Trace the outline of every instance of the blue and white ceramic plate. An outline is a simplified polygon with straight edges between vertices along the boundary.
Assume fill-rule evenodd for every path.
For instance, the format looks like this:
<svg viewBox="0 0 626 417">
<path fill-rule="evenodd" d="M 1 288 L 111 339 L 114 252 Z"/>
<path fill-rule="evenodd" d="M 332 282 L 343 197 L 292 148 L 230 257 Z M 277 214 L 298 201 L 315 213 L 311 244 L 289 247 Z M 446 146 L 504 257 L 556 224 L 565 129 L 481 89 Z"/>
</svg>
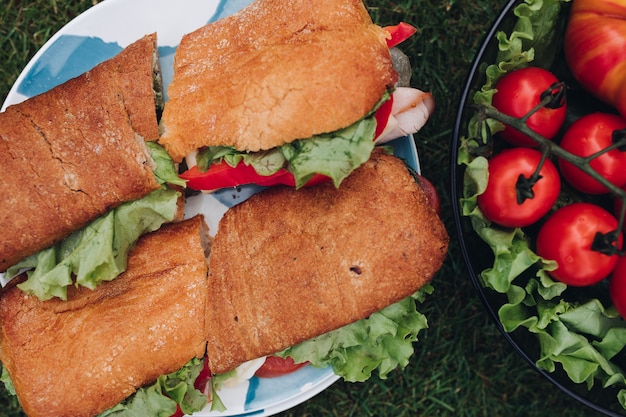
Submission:
<svg viewBox="0 0 626 417">
<path fill-rule="evenodd" d="M 161 65 L 165 88 L 172 77 L 174 52 L 182 36 L 208 23 L 229 15 L 248 4 L 252 0 L 105 0 L 71 21 L 57 33 L 42 47 L 25 68 L 10 91 L 2 108 L 41 93 L 90 69 L 97 64 L 119 53 L 123 48 L 149 33 L 157 32 Z M 338 378 L 329 368 L 319 369 L 307 366 L 291 374 L 275 378 L 253 378 L 235 387 L 224 387 L 219 394 L 228 411 L 222 413 L 203 410 L 193 416 L 270 416 L 295 406 L 309 399 L 333 384 Z M 186 217 L 203 212 L 212 234 L 216 232 L 220 218 L 227 209 L 244 200 L 259 189 L 252 187 L 242 187 L 213 194 L 202 194 L 189 199 L 186 210 Z M 419 172 L 419 163 L 416 146 L 412 137 L 404 137 L 391 142 L 395 153 L 402 158 L 414 169 Z"/>
</svg>

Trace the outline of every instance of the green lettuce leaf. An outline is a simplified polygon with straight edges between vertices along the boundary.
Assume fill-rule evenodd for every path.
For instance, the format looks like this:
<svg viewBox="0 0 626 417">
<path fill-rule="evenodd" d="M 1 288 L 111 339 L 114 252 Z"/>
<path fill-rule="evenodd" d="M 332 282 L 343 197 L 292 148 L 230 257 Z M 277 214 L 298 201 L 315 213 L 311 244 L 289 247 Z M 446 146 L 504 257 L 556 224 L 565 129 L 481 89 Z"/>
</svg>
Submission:
<svg viewBox="0 0 626 417">
<path fill-rule="evenodd" d="M 58 297 L 65 300 L 67 296 L 67 287 L 75 283 L 92 289 L 102 282 L 112 280 L 126 269 L 127 256 L 137 239 L 145 233 L 156 230 L 164 223 L 173 220 L 177 210 L 177 203 L 180 193 L 164 187 L 153 192 L 142 199 L 122 204 L 52 247 L 43 250 L 24 259 L 7 270 L 7 278 L 12 278 L 25 268 L 29 269 L 27 280 L 17 286 L 24 291 L 35 295 L 42 300 Z"/>
<path fill-rule="evenodd" d="M 480 126 L 475 115 L 468 123 L 468 136 L 461 139 L 457 163 L 465 167 L 463 193 L 460 203 L 462 214 L 470 219 L 473 229 L 490 248 L 494 256 L 493 265 L 480 273 L 483 287 L 506 295 L 506 301 L 498 311 L 498 316 L 506 332 L 526 331 L 536 336 L 540 349 L 537 367 L 553 373 L 559 366 L 573 382 L 584 384 L 590 389 L 597 381 L 603 387 L 614 386 L 626 388 L 625 373 L 611 360 L 626 347 L 626 324 L 612 307 L 607 310 L 598 299 L 590 299 L 582 303 L 568 299 L 567 286 L 551 279 L 547 272 L 556 268 L 556 263 L 538 257 L 531 248 L 530 239 L 522 229 L 506 229 L 490 223 L 482 214 L 476 203 L 476 197 L 485 190 L 488 178 L 488 160 L 473 153 L 481 144 L 476 140 Z M 555 55 L 558 34 L 562 32 L 563 19 L 558 18 L 564 3 L 570 0 L 527 0 L 515 8 L 514 12 L 518 19 L 510 34 L 499 32 L 497 36 L 499 50 L 494 64 L 485 67 L 485 83 L 472 99 L 477 104 L 490 105 L 495 83 L 505 73 L 531 63 L 548 69 Z M 621 389 L 617 396 L 618 402 L 626 409 L 626 389 Z M 493 133 L 502 129 L 502 125 L 490 120 L 486 121 Z"/>
<path fill-rule="evenodd" d="M 206 404 L 207 400 L 206 396 L 194 387 L 194 383 L 203 367 L 203 363 L 201 359 L 194 358 L 177 371 L 160 377 L 151 385 L 138 389 L 133 395 L 122 402 L 98 415 L 98 417 L 143 417 L 148 416 L 169 417 L 175 413 L 177 404 L 185 414 L 191 414 L 202 409 Z"/>
<path fill-rule="evenodd" d="M 302 186 L 316 173 L 325 175 L 331 178 L 335 187 L 339 187 L 341 183 L 351 172 L 369 159 L 375 145 L 374 140 L 374 135 L 376 127 L 376 121 L 372 118 L 365 118 L 359 122 L 339 131 L 324 135 L 320 135 L 305 141 L 299 141 L 284 145 L 280 149 L 288 162 L 287 169 L 295 176 L 297 188 Z"/>
<path fill-rule="evenodd" d="M 385 308 L 369 317 L 286 349 L 277 355 L 284 357 L 291 356 L 295 362 L 309 361 L 313 366 L 320 367 L 331 366 L 336 374 L 351 382 L 361 382 L 369 379 L 373 371 L 377 370 L 380 378 L 385 379 L 390 372 L 397 368 L 404 369 L 414 351 L 413 342 L 417 341 L 417 336 L 420 331 L 428 327 L 426 317 L 416 310 L 416 301 L 422 302 L 426 296 L 432 293 L 433 287 L 429 283 L 415 294 Z"/>
<path fill-rule="evenodd" d="M 0 382 L 4 383 L 5 388 L 9 394 L 15 396 L 16 394 L 15 388 L 9 374 L 7 369 L 2 364 L 2 371 L 0 375 Z"/>
<path fill-rule="evenodd" d="M 167 184 L 178 185 L 183 187 L 186 185 L 186 181 L 179 177 L 177 169 L 175 164 L 163 146 L 159 145 L 158 143 L 149 141 L 146 144 L 149 150 L 151 157 L 156 165 L 154 172 L 154 174 L 160 184 Z"/>
</svg>

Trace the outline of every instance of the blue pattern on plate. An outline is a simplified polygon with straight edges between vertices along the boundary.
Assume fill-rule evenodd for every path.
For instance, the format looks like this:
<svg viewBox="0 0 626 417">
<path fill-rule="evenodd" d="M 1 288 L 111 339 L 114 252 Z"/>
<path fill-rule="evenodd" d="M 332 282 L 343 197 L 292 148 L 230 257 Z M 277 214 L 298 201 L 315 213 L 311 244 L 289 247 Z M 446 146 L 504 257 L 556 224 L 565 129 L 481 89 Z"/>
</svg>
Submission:
<svg viewBox="0 0 626 417">
<path fill-rule="evenodd" d="M 17 88 L 17 92 L 27 97 L 31 97 L 47 91 L 56 86 L 89 70 L 98 64 L 118 54 L 124 48 L 117 43 L 113 42 L 104 42 L 101 38 L 75 35 L 62 35 L 49 45 L 45 51 L 30 69 Z M 252 0 L 221 0 L 215 12 L 207 22 L 212 22 L 227 16 L 239 10 L 249 4 Z M 173 58 L 176 46 L 160 46 L 159 51 L 164 83 L 166 87 L 172 79 Z"/>
<path fill-rule="evenodd" d="M 209 21 L 210 22 L 226 17 L 235 13 L 252 2 L 252 0 L 221 0 L 217 8 L 216 12 Z"/>
<path fill-rule="evenodd" d="M 29 97 L 40 94 L 60 84 L 85 72 L 101 62 L 119 53 L 123 49 L 116 43 L 108 43 L 99 38 L 71 35 L 63 35 L 54 41 L 31 68 L 17 89 L 19 93 Z"/>
<path fill-rule="evenodd" d="M 255 194 L 265 188 L 257 185 L 249 184 L 251 185 L 244 185 L 232 188 L 218 190 L 211 194 L 218 200 L 218 201 L 229 208 L 244 201 L 254 194 Z"/>
<path fill-rule="evenodd" d="M 303 388 L 314 386 L 328 377 L 328 372 L 329 368 L 317 368 L 310 365 L 289 374 L 284 375 L 278 378 L 263 378 L 253 377 L 250 381 L 245 406 L 246 410 L 251 409 L 263 408 L 272 405 L 268 403 L 268 399 L 273 398 L 279 391 L 284 398 L 295 397 L 301 393 Z"/>
</svg>

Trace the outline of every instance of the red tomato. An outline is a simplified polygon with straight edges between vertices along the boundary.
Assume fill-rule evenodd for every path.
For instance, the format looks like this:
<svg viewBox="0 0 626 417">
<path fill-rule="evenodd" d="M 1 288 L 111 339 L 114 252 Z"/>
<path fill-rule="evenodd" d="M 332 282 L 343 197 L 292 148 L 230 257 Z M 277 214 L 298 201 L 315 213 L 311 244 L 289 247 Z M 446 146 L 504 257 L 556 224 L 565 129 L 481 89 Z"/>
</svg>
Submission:
<svg viewBox="0 0 626 417">
<path fill-rule="evenodd" d="M 598 112 L 581 117 L 572 124 L 565 133 L 560 143 L 561 147 L 569 152 L 582 157 L 590 156 L 613 144 L 612 135 L 614 131 L 626 128 L 626 119 L 610 114 Z M 614 149 L 590 161 L 590 166 L 609 181 L 619 187 L 626 185 L 626 152 Z M 559 164 L 563 177 L 576 189 L 589 194 L 606 194 L 609 190 L 597 181 L 573 164 L 560 159 Z"/>
<path fill-rule="evenodd" d="M 265 378 L 269 378 L 281 376 L 295 371 L 307 365 L 309 362 L 299 363 L 297 365 L 291 357 L 283 358 L 276 356 L 268 356 L 262 366 L 256 371 L 255 376 Z"/>
<path fill-rule="evenodd" d="M 528 198 L 520 204 L 518 203 L 516 183 L 521 175 L 529 179 L 539 165 L 542 155 L 539 151 L 529 148 L 513 148 L 501 152 L 489 160 L 489 180 L 485 192 L 478 196 L 477 201 L 479 207 L 483 213 L 489 220 L 506 227 L 523 227 L 534 223 L 548 213 L 558 198 L 561 183 L 558 171 L 550 160 L 546 159 L 539 173 L 541 177 L 532 187 L 534 197 Z"/>
<path fill-rule="evenodd" d="M 611 298 L 614 305 L 617 310 L 622 317 L 622 318 L 626 318 L 626 257 L 621 256 L 619 259 L 611 276 L 609 289 Z"/>
<path fill-rule="evenodd" d="M 622 116 L 626 117 L 626 72 L 623 68 L 626 63 L 626 26 L 623 21 L 626 14 L 626 4 L 622 1 L 575 0 L 572 4 L 564 40 L 564 51 L 567 62 L 576 79 L 589 91 L 602 100 L 615 106 Z"/>
<path fill-rule="evenodd" d="M 527 114 L 540 103 L 542 93 L 559 81 L 550 71 L 536 67 L 525 67 L 506 74 L 495 84 L 497 91 L 494 95 L 492 101 L 493 106 L 501 112 L 512 117 L 521 118 Z M 554 109 L 543 107 L 531 116 L 526 122 L 529 128 L 538 133 L 546 139 L 552 139 L 560 129 L 564 122 L 567 110 L 566 104 Z M 506 125 L 504 130 L 498 133 L 499 137 L 515 145 L 520 146 L 536 147 L 537 143 L 529 137 Z"/>
<path fill-rule="evenodd" d="M 583 286 L 595 284 L 608 276 L 614 268 L 618 260 L 619 255 L 606 255 L 591 248 L 597 233 L 607 234 L 617 229 L 618 221 L 611 213 L 596 205 L 588 203 L 573 203 L 558 210 L 547 219 L 540 229 L 537 237 L 536 248 L 537 254 L 545 259 L 557 261 L 558 268 L 549 274 L 554 278 L 572 286 Z M 622 247 L 622 234 L 620 231 L 617 244 L 618 248 Z"/>
</svg>

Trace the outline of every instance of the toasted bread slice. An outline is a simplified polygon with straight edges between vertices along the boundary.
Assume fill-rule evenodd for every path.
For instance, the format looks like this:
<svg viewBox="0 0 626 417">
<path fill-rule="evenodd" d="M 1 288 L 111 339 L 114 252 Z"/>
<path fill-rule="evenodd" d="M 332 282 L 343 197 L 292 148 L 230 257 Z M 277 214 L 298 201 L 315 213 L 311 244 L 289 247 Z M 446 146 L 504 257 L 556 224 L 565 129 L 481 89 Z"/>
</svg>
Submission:
<svg viewBox="0 0 626 417">
<path fill-rule="evenodd" d="M 157 231 L 142 237 L 128 258 L 128 270 L 113 281 L 105 283 L 92 291 L 83 287 L 71 289 L 66 302 L 56 299 L 42 302 L 33 296 L 26 295 L 16 287 L 5 288 L 0 300 L 0 361 L 8 370 L 20 402 L 26 414 L 32 417 L 44 416 L 91 417 L 115 405 L 144 385 L 153 382 L 161 375 L 176 371 L 194 357 L 203 357 L 206 348 L 205 310 L 208 295 L 206 253 L 210 244 L 203 218 L 198 216 L 189 220 L 164 226 Z"/>
<path fill-rule="evenodd" d="M 176 51 L 173 81 L 168 88 L 168 101 L 165 105 L 162 121 L 163 134 L 160 140 L 174 159 L 179 161 L 190 152 L 204 146 L 231 146 L 239 150 L 252 151 L 266 150 L 296 140 L 334 131 L 351 125 L 369 113 L 387 90 L 397 79 L 386 43 L 386 32 L 372 22 L 361 0 L 299 0 L 286 2 L 281 0 L 257 0 L 240 12 L 205 26 L 185 36 Z"/>
<path fill-rule="evenodd" d="M 230 209 L 220 222 L 209 260 L 209 290 L 211 301 L 207 306 L 208 352 L 210 368 L 216 374 L 228 371 L 243 362 L 277 352 L 293 345 L 363 318 L 412 294 L 429 281 L 441 266 L 447 251 L 448 235 L 441 221 L 403 162 L 394 156 L 375 151 L 370 160 L 351 174 L 338 189 L 329 184 L 300 189 L 273 187 Z"/>
<path fill-rule="evenodd" d="M 0 116 L 0 165 L 3 169 L 0 191 L 2 202 L 0 206 L 0 227 L 3 232 L 0 241 L 0 272 L 23 258 L 50 246 L 119 204 L 141 198 L 159 187 L 152 171 L 153 163 L 147 151 L 144 141 L 158 139 L 158 129 L 153 84 L 156 55 L 156 34 L 145 37 L 124 49 L 121 53 L 84 74 L 50 90 L 16 105 L 10 106 Z"/>
</svg>

